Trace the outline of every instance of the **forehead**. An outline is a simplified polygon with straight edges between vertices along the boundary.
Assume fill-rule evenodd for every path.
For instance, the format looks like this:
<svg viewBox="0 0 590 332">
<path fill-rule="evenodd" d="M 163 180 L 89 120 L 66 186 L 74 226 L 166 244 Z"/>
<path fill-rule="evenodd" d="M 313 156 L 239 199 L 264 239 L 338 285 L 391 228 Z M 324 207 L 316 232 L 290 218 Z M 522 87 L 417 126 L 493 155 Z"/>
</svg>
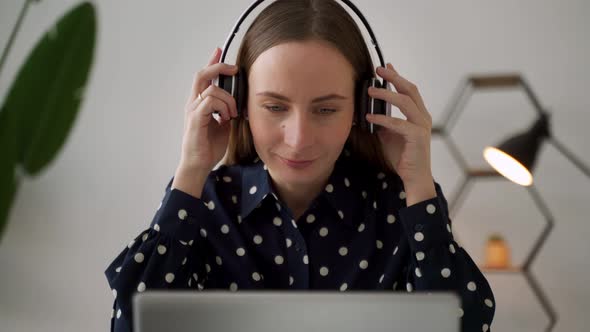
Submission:
<svg viewBox="0 0 590 332">
<path fill-rule="evenodd" d="M 354 69 L 345 57 L 334 47 L 325 42 L 313 41 L 290 42 L 277 45 L 263 52 L 254 62 L 249 72 L 249 84 L 252 89 L 259 91 L 268 90 L 288 92 L 295 90 L 302 92 L 309 90 L 316 90 L 322 87 L 332 91 L 336 90 L 342 93 L 349 93 L 354 85 Z"/>
</svg>

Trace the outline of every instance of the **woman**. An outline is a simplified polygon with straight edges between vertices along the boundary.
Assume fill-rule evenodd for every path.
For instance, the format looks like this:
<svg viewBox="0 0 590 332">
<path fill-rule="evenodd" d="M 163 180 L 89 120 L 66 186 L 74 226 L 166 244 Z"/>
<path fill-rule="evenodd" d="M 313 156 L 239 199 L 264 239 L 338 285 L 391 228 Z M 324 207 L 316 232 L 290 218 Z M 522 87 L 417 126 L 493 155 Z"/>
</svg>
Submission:
<svg viewBox="0 0 590 332">
<path fill-rule="evenodd" d="M 196 75 L 185 111 L 185 123 L 180 162 L 149 228 L 138 235 L 109 266 L 105 272 L 114 295 L 112 331 L 130 330 L 130 299 L 133 293 L 153 289 L 289 289 L 422 291 L 453 290 L 463 299 L 459 313 L 464 331 L 488 331 L 495 309 L 494 297 L 487 281 L 467 254 L 453 239 L 446 201 L 440 187 L 432 177 L 430 157 L 431 118 L 416 87 L 388 64 L 387 68 L 377 68 L 377 75 L 394 85 L 397 92 L 381 89 L 369 89 L 369 95 L 398 107 L 408 120 L 379 115 L 367 116 L 367 121 L 381 126 L 375 136 L 361 129 L 354 123 L 356 81 L 375 76 L 367 47 L 358 28 L 345 10 L 333 0 L 278 0 L 264 9 L 246 32 L 238 53 L 237 66 L 219 63 L 220 50 L 216 48 L 207 66 Z M 230 94 L 210 82 L 220 75 L 235 75 L 241 67 L 248 76 L 247 106 L 239 117 L 235 101 Z"/>
</svg>

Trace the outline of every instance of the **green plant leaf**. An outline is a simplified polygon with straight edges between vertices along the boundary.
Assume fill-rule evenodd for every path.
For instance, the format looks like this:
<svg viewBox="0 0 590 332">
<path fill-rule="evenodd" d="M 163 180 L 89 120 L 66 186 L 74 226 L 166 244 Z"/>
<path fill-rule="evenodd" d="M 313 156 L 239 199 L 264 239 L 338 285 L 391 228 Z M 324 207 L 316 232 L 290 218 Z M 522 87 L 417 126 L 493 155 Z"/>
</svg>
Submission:
<svg viewBox="0 0 590 332">
<path fill-rule="evenodd" d="M 15 175 L 16 157 L 17 153 L 16 144 L 17 123 L 15 113 L 10 113 L 3 109 L 0 112 L 0 149 L 1 153 L 0 160 L 0 240 L 6 226 L 8 217 L 12 203 L 16 194 L 17 182 Z"/>
<path fill-rule="evenodd" d="M 19 71 L 6 99 L 5 110 L 18 113 L 18 139 L 17 162 L 21 164 L 26 173 L 35 175 L 55 158 L 65 141 L 76 118 L 93 59 L 96 29 L 96 17 L 94 5 L 87 1 L 74 7 L 61 18 L 38 42 Z"/>
</svg>

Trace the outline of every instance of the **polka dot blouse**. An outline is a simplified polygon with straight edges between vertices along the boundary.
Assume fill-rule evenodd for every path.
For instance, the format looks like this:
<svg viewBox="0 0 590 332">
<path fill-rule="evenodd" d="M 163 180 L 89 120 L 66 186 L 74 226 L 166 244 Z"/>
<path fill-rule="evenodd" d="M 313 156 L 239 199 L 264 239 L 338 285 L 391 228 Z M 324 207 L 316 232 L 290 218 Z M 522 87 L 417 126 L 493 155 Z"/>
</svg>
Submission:
<svg viewBox="0 0 590 332">
<path fill-rule="evenodd" d="M 111 331 L 131 331 L 131 297 L 133 293 L 154 289 L 191 289 L 197 291 L 220 289 L 234 291 L 257 289 L 329 290 L 338 291 L 375 290 L 409 292 L 454 291 L 460 296 L 462 304 L 456 313 L 461 318 L 463 331 L 488 331 L 495 311 L 494 296 L 487 281 L 466 251 L 454 241 L 446 202 L 439 184 L 435 183 L 437 197 L 406 207 L 402 180 L 394 173 L 382 173 L 374 170 L 344 151 L 337 161 L 325 187 L 299 219 L 294 221 L 291 211 L 278 197 L 271 183 L 267 167 L 258 159 L 246 165 L 221 166 L 210 173 L 200 199 L 171 187 L 172 179 L 167 185 L 164 197 L 149 227 L 129 243 L 107 268 L 105 273 L 115 299 L 112 312 Z"/>
</svg>

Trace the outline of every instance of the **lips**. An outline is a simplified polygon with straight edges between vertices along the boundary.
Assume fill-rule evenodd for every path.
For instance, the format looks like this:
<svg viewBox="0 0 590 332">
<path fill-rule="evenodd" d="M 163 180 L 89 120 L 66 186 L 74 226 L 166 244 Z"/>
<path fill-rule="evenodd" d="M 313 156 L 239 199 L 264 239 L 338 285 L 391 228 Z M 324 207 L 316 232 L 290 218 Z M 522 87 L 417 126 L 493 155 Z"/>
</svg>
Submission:
<svg viewBox="0 0 590 332">
<path fill-rule="evenodd" d="M 298 160 L 296 159 L 294 160 L 281 157 L 279 157 L 286 165 L 292 168 L 299 169 L 305 168 L 306 167 L 310 165 L 314 160 Z"/>
</svg>

